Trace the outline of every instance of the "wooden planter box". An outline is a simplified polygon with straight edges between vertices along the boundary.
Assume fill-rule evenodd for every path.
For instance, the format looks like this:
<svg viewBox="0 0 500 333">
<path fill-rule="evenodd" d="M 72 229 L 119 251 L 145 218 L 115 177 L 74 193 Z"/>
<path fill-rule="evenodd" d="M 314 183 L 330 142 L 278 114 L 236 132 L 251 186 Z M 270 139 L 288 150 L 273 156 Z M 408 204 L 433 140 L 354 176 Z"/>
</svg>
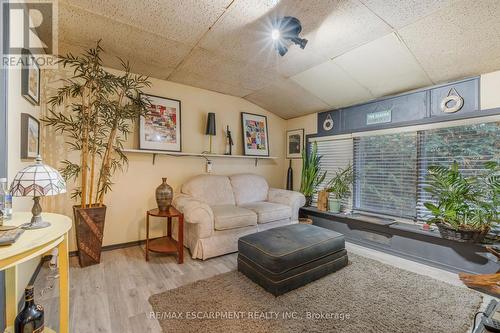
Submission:
<svg viewBox="0 0 500 333">
<path fill-rule="evenodd" d="M 100 263 L 104 227 L 105 221 L 106 209 L 105 205 L 99 207 L 95 204 L 85 208 L 81 208 L 81 206 L 73 206 L 74 217 L 75 221 L 77 245 L 78 249 L 80 266 L 84 267 Z"/>
</svg>

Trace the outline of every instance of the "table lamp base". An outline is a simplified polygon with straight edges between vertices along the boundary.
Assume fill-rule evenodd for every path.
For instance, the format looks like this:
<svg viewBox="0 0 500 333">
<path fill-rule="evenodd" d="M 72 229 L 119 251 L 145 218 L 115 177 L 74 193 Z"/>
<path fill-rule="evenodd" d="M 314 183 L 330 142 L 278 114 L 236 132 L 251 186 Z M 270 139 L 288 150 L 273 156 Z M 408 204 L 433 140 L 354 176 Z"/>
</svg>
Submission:
<svg viewBox="0 0 500 333">
<path fill-rule="evenodd" d="M 39 229 L 43 228 L 48 227 L 51 225 L 49 222 L 43 221 L 41 214 L 42 210 L 42 208 L 39 202 L 40 198 L 41 197 L 34 197 L 33 200 L 34 200 L 34 204 L 32 208 L 32 213 L 33 215 L 30 222 L 22 225 L 19 227 L 28 230 Z"/>
</svg>

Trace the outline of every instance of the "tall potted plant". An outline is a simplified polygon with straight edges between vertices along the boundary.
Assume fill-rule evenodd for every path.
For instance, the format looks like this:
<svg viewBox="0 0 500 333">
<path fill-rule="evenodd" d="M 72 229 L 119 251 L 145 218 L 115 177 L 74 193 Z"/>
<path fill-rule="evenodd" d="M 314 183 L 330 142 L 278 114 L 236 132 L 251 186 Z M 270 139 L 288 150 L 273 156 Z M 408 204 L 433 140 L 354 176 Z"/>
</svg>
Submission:
<svg viewBox="0 0 500 333">
<path fill-rule="evenodd" d="M 314 141 L 311 153 L 308 155 L 305 148 L 302 153 L 302 164 L 301 183 L 300 192 L 303 193 L 306 199 L 306 206 L 310 206 L 312 202 L 312 196 L 317 192 L 317 188 L 324 180 L 326 176 L 326 170 L 323 174 L 320 169 L 320 163 L 322 156 L 319 156 L 317 152 L 317 145 Z"/>
<path fill-rule="evenodd" d="M 451 167 L 435 166 L 429 167 L 429 173 L 427 177 L 428 185 L 425 190 L 431 194 L 432 202 L 423 203 L 433 216 L 427 222 L 436 224 L 443 238 L 464 242 L 481 242 L 493 224 L 499 223 L 500 191 L 500 167 L 498 162 L 489 161 L 485 165 L 487 170 L 477 176 L 466 177 L 460 171 L 455 161 Z"/>
<path fill-rule="evenodd" d="M 78 163 L 68 160 L 62 161 L 61 173 L 67 179 L 74 179 L 77 184 L 71 198 L 79 199 L 80 203 L 74 206 L 74 213 L 80 265 L 86 266 L 100 262 L 100 258 L 106 210 L 104 203 L 106 194 L 111 190 L 113 173 L 122 169 L 129 162 L 122 151 L 124 141 L 131 132 L 131 122 L 147 112 L 148 101 L 141 98 L 142 89 L 151 85 L 147 77 L 131 74 L 129 64 L 121 60 L 123 70 L 122 74 L 115 75 L 108 72 L 102 66 L 101 55 L 104 51 L 98 42 L 96 46 L 80 56 L 66 55 L 57 60 L 65 68 L 71 69 L 73 74 L 71 78 L 63 80 L 63 85 L 49 100 L 49 115 L 42 119 L 45 123 L 66 136 L 69 150 L 78 151 L 81 155 Z M 64 104 L 63 108 L 55 108 Z"/>
<path fill-rule="evenodd" d="M 335 175 L 327 184 L 325 188 L 328 193 L 330 193 L 329 208 L 330 212 L 337 213 L 341 212 L 341 200 L 349 196 L 351 192 L 351 187 L 353 179 L 353 169 L 350 163 L 346 168 L 338 170 Z"/>
</svg>

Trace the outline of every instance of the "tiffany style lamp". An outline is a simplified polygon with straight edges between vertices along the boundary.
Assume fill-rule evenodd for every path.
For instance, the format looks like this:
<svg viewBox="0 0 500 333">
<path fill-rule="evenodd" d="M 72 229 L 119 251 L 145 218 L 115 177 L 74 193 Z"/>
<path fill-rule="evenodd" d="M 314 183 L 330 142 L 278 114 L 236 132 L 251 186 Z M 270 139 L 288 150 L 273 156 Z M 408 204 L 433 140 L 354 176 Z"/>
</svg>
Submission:
<svg viewBox="0 0 500 333">
<path fill-rule="evenodd" d="M 43 164 L 40 156 L 38 156 L 35 163 L 23 169 L 17 173 L 10 187 L 10 192 L 12 196 L 21 197 L 33 197 L 34 203 L 32 210 L 32 217 L 30 222 L 22 225 L 21 227 L 25 229 L 35 229 L 44 228 L 50 226 L 49 222 L 43 221 L 41 214 L 42 212 L 42 208 L 39 202 L 41 196 L 48 196 L 60 194 L 66 192 L 66 185 L 64 180 L 58 171 L 49 166 Z"/>
</svg>

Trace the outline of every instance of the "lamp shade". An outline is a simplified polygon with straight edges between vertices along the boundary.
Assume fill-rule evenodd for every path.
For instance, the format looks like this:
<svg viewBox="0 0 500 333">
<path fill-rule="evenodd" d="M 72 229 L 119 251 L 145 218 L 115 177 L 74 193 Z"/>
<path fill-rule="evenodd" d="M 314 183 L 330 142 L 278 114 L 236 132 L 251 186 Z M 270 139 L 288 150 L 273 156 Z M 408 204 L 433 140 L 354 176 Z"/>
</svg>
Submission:
<svg viewBox="0 0 500 333">
<path fill-rule="evenodd" d="M 17 173 L 11 185 L 10 190 L 11 195 L 21 197 L 36 197 L 56 195 L 66 192 L 66 183 L 58 171 L 47 165 L 43 164 L 40 155 L 36 159 L 36 163 L 29 166 L 23 169 Z"/>
<path fill-rule="evenodd" d="M 216 135 L 216 126 L 215 117 L 215 113 L 208 113 L 207 118 L 206 133 L 204 134 L 209 135 Z"/>
</svg>

